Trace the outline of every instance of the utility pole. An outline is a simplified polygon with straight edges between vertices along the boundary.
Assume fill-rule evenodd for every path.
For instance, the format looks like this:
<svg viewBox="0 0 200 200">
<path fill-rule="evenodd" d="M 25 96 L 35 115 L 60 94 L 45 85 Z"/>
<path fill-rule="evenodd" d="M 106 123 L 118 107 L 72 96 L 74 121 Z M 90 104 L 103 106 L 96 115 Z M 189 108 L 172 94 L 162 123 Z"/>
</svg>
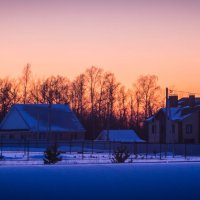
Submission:
<svg viewBox="0 0 200 200">
<path fill-rule="evenodd" d="M 52 141 L 51 128 L 51 102 L 48 106 L 48 136 L 50 137 L 48 137 L 50 144 L 51 146 L 52 144 L 51 145 Z"/>
<path fill-rule="evenodd" d="M 109 140 L 109 136 L 110 124 L 110 103 L 108 100 L 107 107 L 108 111 L 107 116 L 107 142 Z"/>
<path fill-rule="evenodd" d="M 169 141 L 169 91 L 167 87 L 166 90 L 166 116 L 165 114 L 166 118 L 166 123 L 165 138 L 165 142 L 168 143 Z"/>
<path fill-rule="evenodd" d="M 174 143 L 174 139 L 175 140 L 173 136 L 172 135 L 172 130 L 171 115 L 170 105 L 169 98 L 169 91 L 167 87 L 166 90 L 166 143 Z"/>
</svg>

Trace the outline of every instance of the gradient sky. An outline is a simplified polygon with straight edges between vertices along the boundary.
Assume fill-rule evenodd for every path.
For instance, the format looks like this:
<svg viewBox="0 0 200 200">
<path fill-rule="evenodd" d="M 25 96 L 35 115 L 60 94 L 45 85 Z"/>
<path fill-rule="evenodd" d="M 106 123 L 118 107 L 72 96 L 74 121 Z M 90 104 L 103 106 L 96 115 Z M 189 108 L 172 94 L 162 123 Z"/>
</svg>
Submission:
<svg viewBox="0 0 200 200">
<path fill-rule="evenodd" d="M 93 65 L 115 73 L 117 79 L 129 88 L 139 75 L 144 74 L 155 74 L 159 76 L 159 82 L 163 87 L 168 86 L 175 86 L 178 90 L 200 91 L 200 1 L 196 0 L 103 0 L 99 1 L 91 0 L 0 0 L 0 77 L 10 76 L 13 77 L 20 75 L 27 62 L 31 63 L 33 73 L 40 77 L 59 74 L 65 75 L 71 79 L 82 72 L 87 68 Z"/>
</svg>

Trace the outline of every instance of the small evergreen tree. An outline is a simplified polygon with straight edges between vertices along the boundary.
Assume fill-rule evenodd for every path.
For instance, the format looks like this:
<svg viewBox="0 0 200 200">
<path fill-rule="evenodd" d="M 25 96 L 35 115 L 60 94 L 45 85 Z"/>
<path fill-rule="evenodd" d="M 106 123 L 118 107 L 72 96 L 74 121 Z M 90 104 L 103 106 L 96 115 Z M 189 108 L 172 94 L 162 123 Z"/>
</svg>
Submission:
<svg viewBox="0 0 200 200">
<path fill-rule="evenodd" d="M 113 154 L 112 162 L 117 163 L 123 163 L 129 158 L 131 154 L 128 150 L 127 146 L 123 145 L 121 145 L 117 147 Z"/>
<path fill-rule="evenodd" d="M 59 151 L 57 145 L 54 145 L 47 148 L 47 149 L 44 153 L 44 157 L 43 161 L 44 159 L 44 164 L 54 164 L 62 160 L 62 157 L 60 156 L 61 152 Z"/>
<path fill-rule="evenodd" d="M 0 160 L 3 160 L 4 158 L 4 157 L 1 153 L 0 155 Z"/>
</svg>

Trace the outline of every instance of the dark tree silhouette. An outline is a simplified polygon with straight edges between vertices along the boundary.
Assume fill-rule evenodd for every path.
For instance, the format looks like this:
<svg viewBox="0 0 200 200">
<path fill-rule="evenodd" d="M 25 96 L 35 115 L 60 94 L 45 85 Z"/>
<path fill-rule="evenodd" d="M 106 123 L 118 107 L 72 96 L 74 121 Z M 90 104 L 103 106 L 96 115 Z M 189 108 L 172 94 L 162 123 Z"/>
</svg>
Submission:
<svg viewBox="0 0 200 200">
<path fill-rule="evenodd" d="M 43 161 L 44 159 L 44 164 L 54 164 L 62 160 L 62 159 L 60 155 L 61 153 L 58 149 L 57 145 L 53 145 L 53 146 L 47 148 L 47 149 L 44 153 L 44 157 Z"/>
<path fill-rule="evenodd" d="M 126 145 L 121 145 L 117 147 L 113 154 L 112 162 L 117 163 L 123 163 L 129 158 L 131 154 L 128 149 Z"/>
<path fill-rule="evenodd" d="M 23 94 L 22 99 L 24 100 L 22 100 L 24 104 L 28 103 L 27 99 L 28 95 L 29 90 L 28 92 L 31 76 L 31 72 L 32 74 L 31 69 L 31 65 L 29 63 L 24 67 L 23 72 L 23 74 L 21 79 L 22 83 L 21 82 L 22 86 Z"/>
<path fill-rule="evenodd" d="M 134 86 L 135 86 L 135 95 L 137 102 L 137 112 L 139 116 L 139 110 L 141 106 L 144 114 L 144 117 L 145 119 L 155 113 L 162 104 L 161 99 L 161 89 L 159 85 L 158 84 L 158 77 L 154 75 L 148 75 L 144 76 L 140 76 Z"/>
<path fill-rule="evenodd" d="M 130 89 L 125 88 L 122 84 L 117 81 L 115 75 L 100 68 L 93 66 L 87 69 L 73 80 L 71 82 L 67 77 L 56 75 L 58 76 L 52 76 L 41 79 L 32 76 L 31 67 L 28 63 L 23 70 L 23 76 L 16 80 L 7 78 L 3 79 L 0 79 L 0 119 L 2 120 L 13 104 L 18 103 L 32 103 L 55 104 L 63 104 L 67 103 L 73 110 L 86 129 L 87 130 L 86 139 L 95 139 L 96 137 L 102 129 L 135 129 L 140 132 L 142 129 L 142 122 L 148 117 L 155 113 L 158 109 L 164 105 L 160 86 L 158 84 L 158 78 L 154 75 L 144 75 L 139 77 L 134 84 L 134 87 Z"/>
</svg>

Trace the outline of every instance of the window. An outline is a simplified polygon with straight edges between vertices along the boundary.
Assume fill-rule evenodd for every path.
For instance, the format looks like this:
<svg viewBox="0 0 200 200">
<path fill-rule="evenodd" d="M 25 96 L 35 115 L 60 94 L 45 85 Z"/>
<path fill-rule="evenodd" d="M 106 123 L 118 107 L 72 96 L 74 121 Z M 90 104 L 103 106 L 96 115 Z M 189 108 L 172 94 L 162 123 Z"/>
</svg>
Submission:
<svg viewBox="0 0 200 200">
<path fill-rule="evenodd" d="M 192 124 L 187 124 L 186 127 L 186 132 L 187 134 L 191 134 L 192 132 Z"/>
<path fill-rule="evenodd" d="M 156 126 L 154 125 L 152 125 L 152 134 L 156 134 Z"/>
</svg>

